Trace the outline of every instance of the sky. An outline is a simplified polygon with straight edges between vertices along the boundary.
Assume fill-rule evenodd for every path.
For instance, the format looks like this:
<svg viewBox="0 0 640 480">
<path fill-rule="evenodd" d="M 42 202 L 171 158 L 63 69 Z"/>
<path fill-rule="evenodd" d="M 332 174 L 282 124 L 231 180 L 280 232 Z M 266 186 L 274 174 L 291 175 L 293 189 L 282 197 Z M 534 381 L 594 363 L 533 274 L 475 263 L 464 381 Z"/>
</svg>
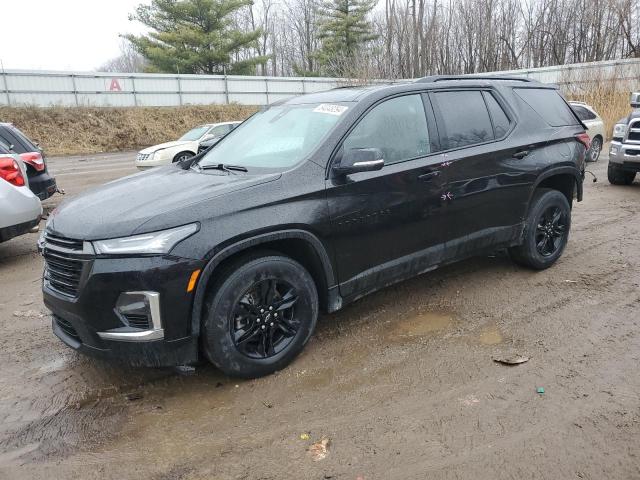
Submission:
<svg viewBox="0 0 640 480">
<path fill-rule="evenodd" d="M 121 39 L 119 34 L 144 32 L 144 28 L 140 23 L 128 21 L 128 15 L 134 12 L 137 5 L 141 3 L 150 3 L 150 0 L 0 0 L 1 5 L 2 25 L 0 39 L 0 60 L 5 69 L 67 70 L 82 71 L 94 70 L 109 59 L 118 56 Z"/>
</svg>

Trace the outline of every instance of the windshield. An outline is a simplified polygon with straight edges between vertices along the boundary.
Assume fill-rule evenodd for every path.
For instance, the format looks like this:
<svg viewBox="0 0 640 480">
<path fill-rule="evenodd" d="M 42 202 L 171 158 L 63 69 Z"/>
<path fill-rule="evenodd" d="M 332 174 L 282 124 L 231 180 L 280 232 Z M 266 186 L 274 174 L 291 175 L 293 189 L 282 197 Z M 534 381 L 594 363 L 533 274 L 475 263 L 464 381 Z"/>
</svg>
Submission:
<svg viewBox="0 0 640 480">
<path fill-rule="evenodd" d="M 200 138 L 208 131 L 209 127 L 205 125 L 206 126 L 198 126 L 184 134 L 179 140 L 190 141 L 194 141 Z"/>
<path fill-rule="evenodd" d="M 302 105 L 283 105 L 271 107 L 257 113 L 240 125 L 209 151 L 198 164 L 203 165 L 230 164 L 247 167 L 270 168 L 280 169 L 292 166 L 307 157 L 333 127 L 348 107 L 343 105 L 323 104 L 306 104 Z"/>
</svg>

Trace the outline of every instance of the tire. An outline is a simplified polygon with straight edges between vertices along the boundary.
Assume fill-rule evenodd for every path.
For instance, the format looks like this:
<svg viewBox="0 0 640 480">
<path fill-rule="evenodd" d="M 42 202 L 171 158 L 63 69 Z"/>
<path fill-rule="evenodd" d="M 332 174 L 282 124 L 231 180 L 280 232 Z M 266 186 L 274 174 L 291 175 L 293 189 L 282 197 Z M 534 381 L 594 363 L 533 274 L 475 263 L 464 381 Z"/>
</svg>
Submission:
<svg viewBox="0 0 640 480">
<path fill-rule="evenodd" d="M 609 163 L 607 172 L 608 180 L 612 185 L 628 185 L 632 184 L 635 178 L 636 174 L 635 172 L 628 172 L 620 169 L 616 167 Z"/>
<path fill-rule="evenodd" d="M 601 136 L 597 136 L 592 139 L 591 145 L 587 153 L 587 161 L 592 162 L 597 162 L 599 158 L 602 148 L 603 143 Z"/>
<path fill-rule="evenodd" d="M 522 244 L 512 248 L 508 251 L 515 262 L 532 269 L 541 270 L 548 268 L 554 264 L 562 254 L 567 244 L 571 222 L 571 209 L 568 201 L 564 194 L 556 190 L 548 189 L 538 189 L 534 193 L 526 220 Z"/>
<path fill-rule="evenodd" d="M 175 155 L 172 161 L 174 163 L 175 163 L 186 160 L 194 156 L 193 152 L 188 151 L 184 151 Z"/>
<path fill-rule="evenodd" d="M 303 266 L 291 258 L 267 252 L 242 258 L 225 268 L 220 276 L 220 280 L 213 285 L 205 304 L 202 333 L 202 350 L 207 359 L 227 375 L 245 378 L 255 378 L 273 373 L 287 366 L 300 353 L 314 331 L 318 315 L 318 294 L 313 278 Z"/>
</svg>

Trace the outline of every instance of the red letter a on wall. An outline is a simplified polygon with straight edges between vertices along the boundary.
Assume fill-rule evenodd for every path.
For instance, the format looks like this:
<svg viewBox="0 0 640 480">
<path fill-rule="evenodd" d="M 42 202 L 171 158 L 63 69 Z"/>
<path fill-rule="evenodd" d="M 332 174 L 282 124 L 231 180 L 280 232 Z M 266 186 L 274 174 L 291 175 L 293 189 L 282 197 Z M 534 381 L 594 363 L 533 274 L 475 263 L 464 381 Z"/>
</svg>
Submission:
<svg viewBox="0 0 640 480">
<path fill-rule="evenodd" d="M 122 89 L 117 79 L 113 78 L 111 81 L 109 89 L 111 91 L 122 91 Z"/>
</svg>

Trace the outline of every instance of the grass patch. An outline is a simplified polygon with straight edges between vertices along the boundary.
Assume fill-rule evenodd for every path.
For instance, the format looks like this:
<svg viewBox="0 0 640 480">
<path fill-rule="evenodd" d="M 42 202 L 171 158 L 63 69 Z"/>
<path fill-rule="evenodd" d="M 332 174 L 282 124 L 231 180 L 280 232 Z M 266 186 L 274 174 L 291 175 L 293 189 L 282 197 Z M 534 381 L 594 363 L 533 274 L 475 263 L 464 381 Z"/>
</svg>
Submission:
<svg viewBox="0 0 640 480">
<path fill-rule="evenodd" d="M 28 136 L 42 146 L 48 155 L 67 155 L 118 151 L 136 149 L 177 139 L 188 130 L 200 124 L 245 119 L 256 111 L 258 107 L 233 104 L 225 105 L 167 107 L 128 107 L 124 108 L 96 107 L 0 107 L 0 121 L 13 123 Z"/>
</svg>

